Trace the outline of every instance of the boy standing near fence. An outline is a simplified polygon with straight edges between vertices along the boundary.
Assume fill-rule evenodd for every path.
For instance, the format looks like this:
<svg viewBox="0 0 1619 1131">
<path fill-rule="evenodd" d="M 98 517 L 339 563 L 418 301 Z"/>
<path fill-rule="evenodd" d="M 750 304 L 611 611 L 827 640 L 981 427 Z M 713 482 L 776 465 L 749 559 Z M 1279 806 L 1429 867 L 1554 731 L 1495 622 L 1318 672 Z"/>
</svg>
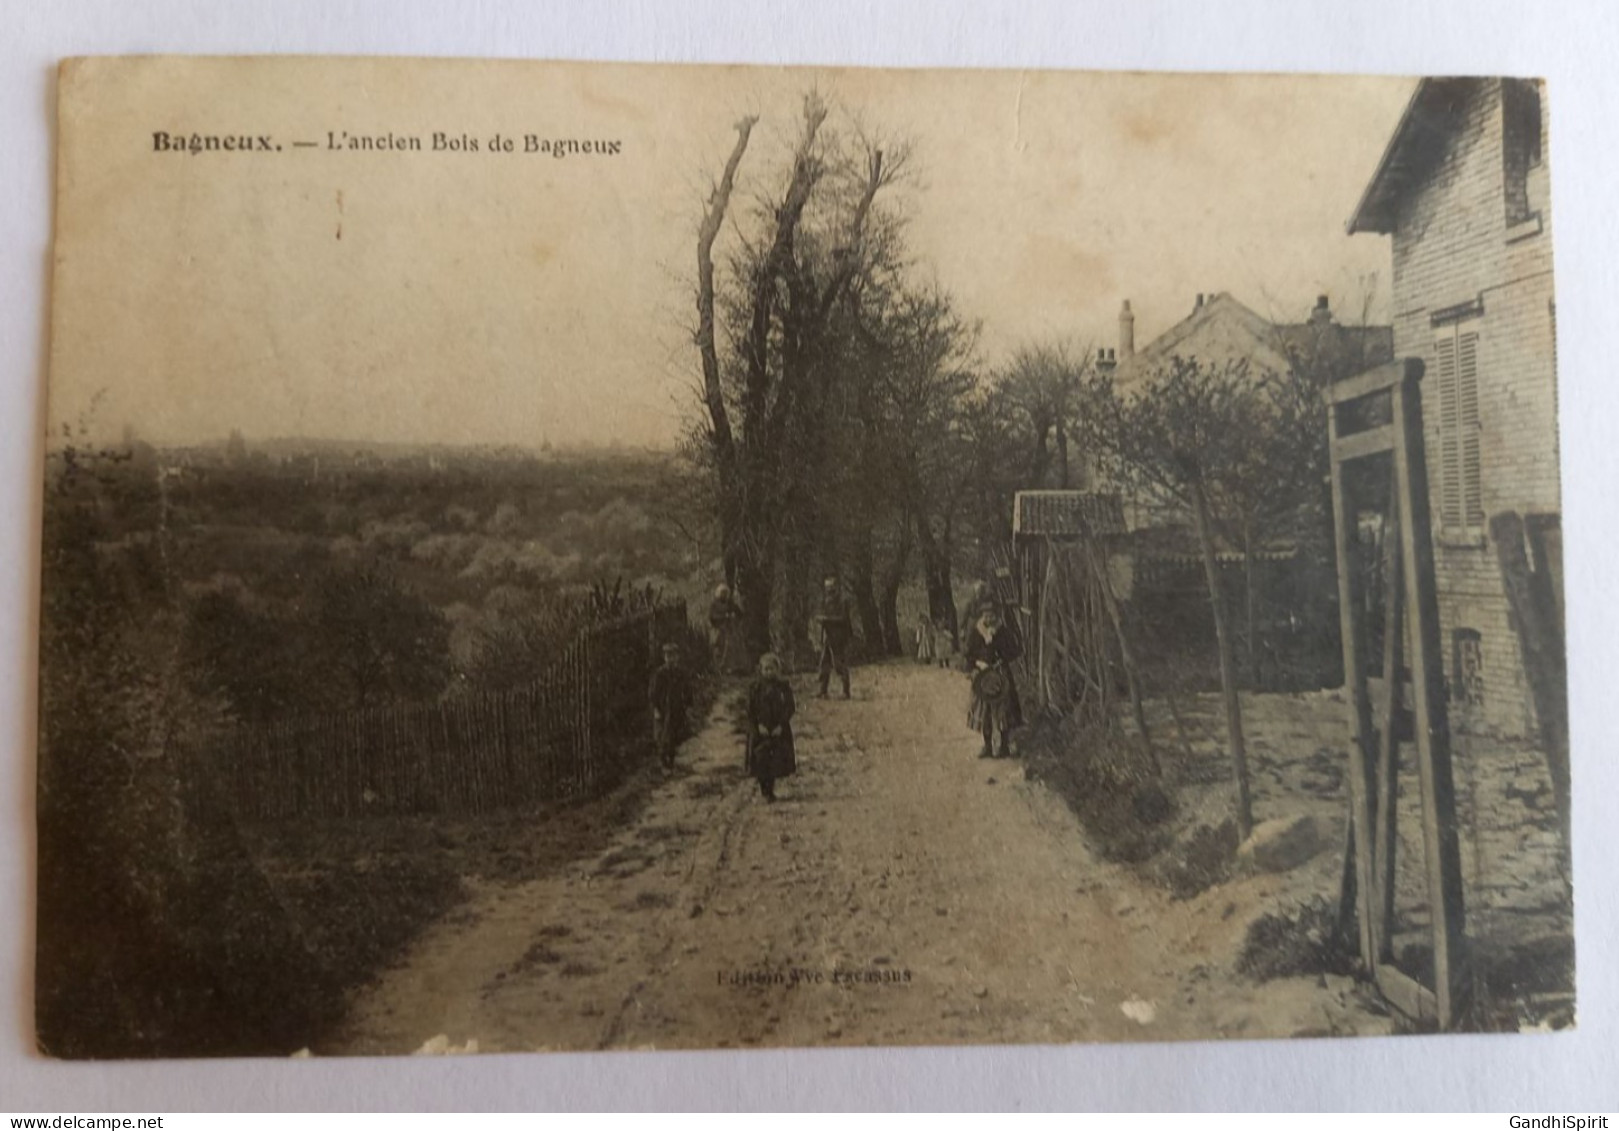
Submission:
<svg viewBox="0 0 1619 1131">
<path fill-rule="evenodd" d="M 690 677 L 680 663 L 680 649 L 678 644 L 669 641 L 662 646 L 662 664 L 653 674 L 649 689 L 649 700 L 652 714 L 654 742 L 662 765 L 666 770 L 673 767 L 677 745 L 687 736 L 691 700 Z"/>
</svg>

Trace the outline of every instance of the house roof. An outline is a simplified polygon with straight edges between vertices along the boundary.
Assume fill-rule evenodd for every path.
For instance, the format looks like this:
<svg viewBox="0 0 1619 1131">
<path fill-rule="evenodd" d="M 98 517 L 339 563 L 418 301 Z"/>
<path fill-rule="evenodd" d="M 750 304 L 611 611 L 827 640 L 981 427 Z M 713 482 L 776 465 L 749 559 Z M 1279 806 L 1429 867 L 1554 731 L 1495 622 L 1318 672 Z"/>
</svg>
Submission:
<svg viewBox="0 0 1619 1131">
<path fill-rule="evenodd" d="M 1171 358 L 1180 356 L 1215 365 L 1245 361 L 1256 380 L 1266 373 L 1286 373 L 1299 358 L 1320 357 L 1332 350 L 1334 355 L 1369 366 L 1392 358 L 1392 328 L 1386 325 L 1345 325 L 1331 319 L 1292 324 L 1271 322 L 1225 291 L 1207 297 L 1190 315 L 1126 358 L 1119 359 L 1115 372 L 1116 387 L 1128 393 L 1141 386 Z"/>
<path fill-rule="evenodd" d="M 1014 501 L 1013 532 L 1018 537 L 1049 537 L 1059 539 L 1075 538 L 1086 532 L 1096 535 L 1122 534 L 1127 531 L 1120 498 L 1114 494 L 1073 490 L 1032 490 L 1017 492 Z"/>
<path fill-rule="evenodd" d="M 1196 357 L 1215 364 L 1245 360 L 1256 372 L 1285 370 L 1290 362 L 1274 325 L 1226 292 L 1221 292 L 1206 299 L 1188 316 L 1126 358 L 1119 359 L 1115 379 L 1121 387 L 1128 387 L 1172 357 Z"/>
<path fill-rule="evenodd" d="M 1477 78 L 1437 77 L 1420 79 L 1347 227 L 1349 234 L 1364 232 L 1387 234 L 1393 231 L 1398 205 L 1404 195 L 1432 169 L 1449 137 L 1460 128 L 1462 106 Z"/>
</svg>

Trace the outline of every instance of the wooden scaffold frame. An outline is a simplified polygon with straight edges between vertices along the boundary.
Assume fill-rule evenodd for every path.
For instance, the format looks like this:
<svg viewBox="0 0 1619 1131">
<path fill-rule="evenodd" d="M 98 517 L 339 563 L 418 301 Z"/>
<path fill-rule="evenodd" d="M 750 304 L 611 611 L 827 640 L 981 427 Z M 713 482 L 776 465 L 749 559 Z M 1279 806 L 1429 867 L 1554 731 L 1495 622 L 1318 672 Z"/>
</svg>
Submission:
<svg viewBox="0 0 1619 1131">
<path fill-rule="evenodd" d="M 1465 974 L 1464 908 L 1447 702 L 1443 669 L 1420 386 L 1423 363 L 1408 357 L 1337 383 L 1327 392 L 1331 474 L 1344 671 L 1351 707 L 1349 856 L 1346 861 L 1346 890 L 1354 889 L 1360 955 L 1367 973 L 1390 1002 L 1415 1019 L 1435 1021 L 1441 1030 L 1453 1028 L 1464 1000 Z M 1432 939 L 1433 985 L 1428 987 L 1394 965 L 1393 943 L 1400 718 L 1408 694 L 1420 785 L 1425 874 Z M 1385 457 L 1391 465 L 1384 557 L 1385 601 L 1382 678 L 1374 704 L 1361 614 L 1366 582 L 1355 566 L 1358 514 L 1345 471 L 1350 462 Z M 1388 421 L 1349 432 L 1352 423 L 1385 396 L 1389 405 Z M 1409 643 L 1410 691 L 1404 687 L 1402 653 Z"/>
</svg>

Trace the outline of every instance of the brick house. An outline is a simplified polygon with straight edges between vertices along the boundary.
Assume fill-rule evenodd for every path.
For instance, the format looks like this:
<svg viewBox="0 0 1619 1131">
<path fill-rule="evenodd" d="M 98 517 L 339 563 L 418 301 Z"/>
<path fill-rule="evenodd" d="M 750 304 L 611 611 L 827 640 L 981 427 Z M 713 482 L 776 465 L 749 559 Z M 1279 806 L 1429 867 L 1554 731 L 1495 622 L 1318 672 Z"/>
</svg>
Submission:
<svg viewBox="0 0 1619 1131">
<path fill-rule="evenodd" d="M 1529 79 L 1431 78 L 1420 81 L 1350 222 L 1348 231 L 1392 236 L 1394 351 L 1426 363 L 1422 392 L 1445 669 L 1458 726 L 1517 736 L 1535 734 L 1540 713 L 1558 709 L 1563 686 L 1560 508 L 1551 231 L 1545 142 L 1547 117 L 1541 84 Z"/>
</svg>

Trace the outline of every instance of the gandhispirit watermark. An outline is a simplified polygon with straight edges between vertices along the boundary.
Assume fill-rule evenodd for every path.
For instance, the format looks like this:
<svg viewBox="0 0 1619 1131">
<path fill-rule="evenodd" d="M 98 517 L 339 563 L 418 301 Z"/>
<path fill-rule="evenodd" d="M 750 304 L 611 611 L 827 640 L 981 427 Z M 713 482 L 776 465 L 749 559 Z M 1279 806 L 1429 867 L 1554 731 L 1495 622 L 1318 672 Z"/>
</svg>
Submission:
<svg viewBox="0 0 1619 1131">
<path fill-rule="evenodd" d="M 739 988 L 758 986 L 784 986 L 791 987 L 803 985 L 860 986 L 909 985 L 914 978 L 910 969 L 872 966 L 853 969 L 837 967 L 830 970 L 795 967 L 722 970 L 716 973 L 717 985 Z"/>
<path fill-rule="evenodd" d="M 1516 1131 L 1605 1131 L 1610 1127 L 1608 1115 L 1585 1115 L 1563 1114 L 1532 1116 L 1513 1115 L 1509 1117 L 1509 1126 Z"/>
</svg>

